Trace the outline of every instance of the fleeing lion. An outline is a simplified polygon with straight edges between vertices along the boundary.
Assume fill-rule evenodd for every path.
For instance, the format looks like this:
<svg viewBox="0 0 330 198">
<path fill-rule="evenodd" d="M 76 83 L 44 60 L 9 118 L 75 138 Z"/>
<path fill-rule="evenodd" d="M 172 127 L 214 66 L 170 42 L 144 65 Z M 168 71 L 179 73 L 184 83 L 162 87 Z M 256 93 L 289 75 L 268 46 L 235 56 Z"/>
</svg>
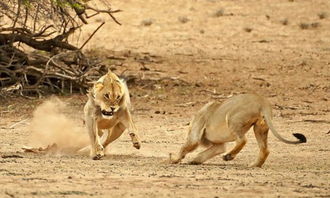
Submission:
<svg viewBox="0 0 330 198">
<path fill-rule="evenodd" d="M 252 167 L 261 167 L 270 153 L 267 147 L 267 138 L 269 128 L 276 137 L 283 142 L 289 144 L 298 144 L 306 142 L 306 137 L 302 134 L 296 133 L 292 134 L 299 140 L 293 141 L 287 140 L 280 136 L 275 129 L 272 123 L 272 111 L 270 103 L 263 97 L 252 94 L 242 94 L 229 99 L 222 104 L 215 102 L 211 102 L 205 105 L 194 117 L 190 125 L 186 142 L 182 147 L 177 157 L 173 159 L 170 153 L 170 163 L 179 163 L 188 153 L 193 151 L 200 145 L 209 146 L 206 150 L 198 154 L 190 163 L 193 164 L 200 164 L 217 155 L 225 152 L 224 143 L 235 141 L 236 143 L 235 147 L 222 157 L 226 161 L 233 160 L 247 142 L 245 135 L 249 129 L 253 126 L 255 135 L 260 149 L 259 155 L 256 162 L 250 165 Z"/>
<path fill-rule="evenodd" d="M 132 120 L 130 109 L 130 96 L 126 84 L 113 73 L 110 71 L 105 75 L 103 76 L 96 82 L 88 93 L 88 100 L 84 108 L 85 120 L 90 139 L 91 146 L 90 147 L 90 155 L 95 160 L 101 159 L 104 155 L 104 148 L 119 137 L 127 129 L 130 131 L 129 135 L 130 135 L 134 148 L 140 149 L 141 145 L 140 141 L 137 135 L 137 130 Z M 103 134 L 102 140 L 100 139 Z"/>
</svg>

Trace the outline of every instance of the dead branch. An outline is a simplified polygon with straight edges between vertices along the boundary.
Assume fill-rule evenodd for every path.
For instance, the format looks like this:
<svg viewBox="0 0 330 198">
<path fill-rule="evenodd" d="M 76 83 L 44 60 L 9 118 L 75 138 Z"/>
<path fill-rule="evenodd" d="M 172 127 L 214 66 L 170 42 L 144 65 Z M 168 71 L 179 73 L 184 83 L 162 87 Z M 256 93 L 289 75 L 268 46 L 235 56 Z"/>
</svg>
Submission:
<svg viewBox="0 0 330 198">
<path fill-rule="evenodd" d="M 82 49 L 89 41 L 95 34 L 105 23 L 106 22 L 102 22 L 95 30 L 90 36 L 79 49 L 82 50 Z"/>
<path fill-rule="evenodd" d="M 53 49 L 57 47 L 58 48 L 70 50 L 77 50 L 79 49 L 70 44 L 66 42 L 61 41 L 68 36 L 68 33 L 63 34 L 56 37 L 55 38 L 41 41 L 39 41 L 24 34 L 14 34 L 16 33 L 8 34 L 1 34 L 0 32 L 0 45 L 5 45 L 14 42 L 21 42 L 34 48 L 35 49 L 47 51 L 52 51 Z"/>
<path fill-rule="evenodd" d="M 321 123 L 330 124 L 330 121 L 326 120 L 319 120 L 309 119 L 305 119 L 301 121 L 304 122 L 317 123 Z"/>
<path fill-rule="evenodd" d="M 2 18 L 0 21 L 0 94 L 7 93 L 19 94 L 23 96 L 27 96 L 31 94 L 40 96 L 47 91 L 62 92 L 68 89 L 70 92 L 78 90 L 84 90 L 88 87 L 88 83 L 100 76 L 104 68 L 98 61 L 92 61 L 85 57 L 81 51 L 83 48 L 104 24 L 103 22 L 84 43 L 80 48 L 69 43 L 69 37 L 74 36 L 75 31 L 88 22 L 88 19 L 99 14 L 107 14 L 115 23 L 120 24 L 112 14 L 122 11 L 120 10 L 113 10 L 107 2 L 109 0 L 99 0 L 95 3 L 91 5 L 92 0 L 63 0 L 59 1 L 47 0 L 14 0 L 10 1 L 0 1 L 0 17 L 4 17 L 10 22 L 3 23 Z M 37 50 L 35 53 L 28 53 L 19 49 L 26 45 Z M 38 52 L 38 50 L 44 51 L 46 52 Z"/>
<path fill-rule="evenodd" d="M 121 23 L 112 15 L 115 13 L 121 12 L 123 10 L 110 10 L 112 9 L 106 10 L 102 10 L 96 9 L 90 6 L 86 5 L 86 9 L 88 10 L 89 9 L 95 12 L 96 13 L 90 16 L 87 16 L 86 14 L 86 18 L 90 18 L 97 15 L 101 13 L 105 13 L 109 15 L 112 19 L 115 22 L 119 25 L 121 25 Z"/>
<path fill-rule="evenodd" d="M 197 103 L 195 102 L 186 102 L 188 103 L 177 104 L 174 106 L 179 107 L 186 107 L 193 106 Z"/>
</svg>

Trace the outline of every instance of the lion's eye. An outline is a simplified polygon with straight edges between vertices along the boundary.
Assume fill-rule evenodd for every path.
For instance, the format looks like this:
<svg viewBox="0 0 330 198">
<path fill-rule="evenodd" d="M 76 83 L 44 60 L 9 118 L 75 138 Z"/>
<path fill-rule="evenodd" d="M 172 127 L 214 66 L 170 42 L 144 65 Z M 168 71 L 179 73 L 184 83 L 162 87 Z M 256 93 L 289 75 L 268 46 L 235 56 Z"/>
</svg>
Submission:
<svg viewBox="0 0 330 198">
<path fill-rule="evenodd" d="M 115 98 L 118 100 L 121 98 L 119 95 Z"/>
<path fill-rule="evenodd" d="M 104 98 L 109 99 L 109 94 L 104 94 Z"/>
</svg>

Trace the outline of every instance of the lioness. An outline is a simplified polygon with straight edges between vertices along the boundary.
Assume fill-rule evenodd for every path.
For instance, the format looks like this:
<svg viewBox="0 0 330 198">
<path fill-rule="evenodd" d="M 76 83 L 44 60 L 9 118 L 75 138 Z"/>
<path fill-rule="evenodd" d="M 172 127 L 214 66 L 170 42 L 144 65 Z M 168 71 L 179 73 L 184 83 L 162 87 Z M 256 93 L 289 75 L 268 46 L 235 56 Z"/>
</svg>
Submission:
<svg viewBox="0 0 330 198">
<path fill-rule="evenodd" d="M 130 136 L 134 147 L 139 149 L 141 145 L 140 141 L 136 133 L 137 130 L 132 120 L 129 108 L 130 108 L 130 96 L 126 84 L 113 73 L 110 71 L 105 75 L 103 76 L 96 82 L 88 93 L 88 100 L 84 108 L 85 121 L 90 138 L 91 146 L 91 157 L 95 160 L 101 159 L 104 155 L 104 148 L 119 137 L 127 128 L 130 132 Z M 102 140 L 100 138 L 104 133 Z"/>
<path fill-rule="evenodd" d="M 233 149 L 223 156 L 224 161 L 233 160 L 247 142 L 245 135 L 252 126 L 254 127 L 254 131 L 260 150 L 258 158 L 256 162 L 250 165 L 252 167 L 261 167 L 270 153 L 267 147 L 267 140 L 268 130 L 271 129 L 272 133 L 280 140 L 285 143 L 292 144 L 306 143 L 306 137 L 302 134 L 296 133 L 292 134 L 299 140 L 293 141 L 287 140 L 280 136 L 274 128 L 271 120 L 272 118 L 272 111 L 270 103 L 263 97 L 252 94 L 244 94 L 242 95 L 234 96 L 221 104 L 217 102 L 211 102 L 205 105 L 194 117 L 190 125 L 186 142 L 175 159 L 173 159 L 170 153 L 170 163 L 178 163 L 184 158 L 186 154 L 193 151 L 200 145 L 209 146 L 206 150 L 198 154 L 190 163 L 193 164 L 200 164 L 213 157 L 224 152 L 225 152 L 224 143 L 235 141 L 236 145 Z"/>
</svg>

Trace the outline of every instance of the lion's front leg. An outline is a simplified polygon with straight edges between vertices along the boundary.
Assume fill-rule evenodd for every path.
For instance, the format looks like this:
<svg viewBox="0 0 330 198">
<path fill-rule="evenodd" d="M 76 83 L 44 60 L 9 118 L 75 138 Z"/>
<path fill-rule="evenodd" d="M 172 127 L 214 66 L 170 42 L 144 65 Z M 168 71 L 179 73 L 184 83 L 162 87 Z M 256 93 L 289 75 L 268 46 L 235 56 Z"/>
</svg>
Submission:
<svg viewBox="0 0 330 198">
<path fill-rule="evenodd" d="M 132 119 L 130 112 L 127 110 L 126 109 L 125 116 L 125 120 L 123 122 L 126 127 L 129 131 L 129 134 L 134 147 L 137 149 L 140 149 L 141 147 L 141 142 L 139 136 L 138 136 L 136 127 Z"/>
<path fill-rule="evenodd" d="M 96 121 L 94 118 L 90 117 L 89 117 L 87 118 L 86 119 L 86 124 L 90 139 L 91 144 L 91 148 L 90 157 L 91 155 L 92 159 L 97 160 L 101 159 L 104 155 L 104 149 L 101 143 L 100 138 L 98 134 L 98 129 L 96 125 Z"/>
<path fill-rule="evenodd" d="M 141 145 L 141 143 L 137 134 L 133 132 L 129 133 L 129 134 L 131 138 L 131 142 L 132 140 L 133 145 L 136 149 L 140 149 Z"/>
<path fill-rule="evenodd" d="M 104 158 L 104 148 L 101 143 L 100 138 L 98 135 L 99 134 L 96 134 L 96 138 L 95 142 L 94 147 L 91 152 L 91 156 L 93 160 L 100 160 L 103 156 Z"/>
</svg>

